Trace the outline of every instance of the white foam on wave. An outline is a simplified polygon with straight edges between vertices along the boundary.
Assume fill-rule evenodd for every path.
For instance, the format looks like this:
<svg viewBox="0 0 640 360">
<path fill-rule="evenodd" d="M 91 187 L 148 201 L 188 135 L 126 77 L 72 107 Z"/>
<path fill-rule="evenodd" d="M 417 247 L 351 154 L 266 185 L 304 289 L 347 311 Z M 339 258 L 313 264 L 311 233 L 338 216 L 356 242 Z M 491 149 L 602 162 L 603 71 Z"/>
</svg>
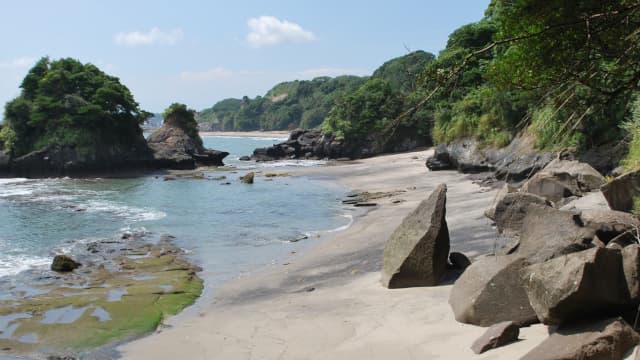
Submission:
<svg viewBox="0 0 640 360">
<path fill-rule="evenodd" d="M 258 162 L 253 166 L 260 168 L 271 168 L 292 167 L 311 167 L 324 165 L 328 162 L 324 160 L 280 160 L 282 161 L 266 162 Z"/>
<path fill-rule="evenodd" d="M 343 225 L 333 229 L 325 231 L 328 233 L 331 233 L 343 231 L 347 229 L 353 224 L 354 220 L 353 215 L 349 214 L 342 214 L 341 216 L 348 219 L 350 221 L 345 225 Z"/>
<path fill-rule="evenodd" d="M 78 206 L 82 208 L 85 208 L 87 212 L 107 212 L 127 219 L 131 221 L 150 221 L 159 220 L 167 216 L 165 212 L 149 208 L 141 208 L 124 205 L 102 200 L 92 200 L 84 204 Z"/>
<path fill-rule="evenodd" d="M 25 178 L 7 178 L 3 179 L 0 179 L 0 185 L 8 184 L 19 183 L 29 181 L 29 179 Z"/>
<path fill-rule="evenodd" d="M 28 270 L 33 268 L 44 267 L 48 266 L 52 260 L 44 257 L 33 256 L 23 255 L 9 255 L 0 257 L 0 277 L 7 276 L 15 275 L 23 271 Z"/>
</svg>

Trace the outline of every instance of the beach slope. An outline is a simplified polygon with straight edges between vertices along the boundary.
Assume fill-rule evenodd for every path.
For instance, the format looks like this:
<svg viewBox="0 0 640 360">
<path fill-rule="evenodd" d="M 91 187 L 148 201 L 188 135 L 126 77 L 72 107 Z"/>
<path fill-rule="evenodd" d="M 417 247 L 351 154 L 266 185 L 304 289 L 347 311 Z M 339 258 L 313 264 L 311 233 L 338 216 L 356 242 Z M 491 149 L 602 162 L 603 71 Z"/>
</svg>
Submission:
<svg viewBox="0 0 640 360">
<path fill-rule="evenodd" d="M 497 245 L 495 232 L 483 214 L 495 195 L 495 190 L 480 187 L 454 171 L 428 172 L 424 164 L 431 151 L 421 151 L 378 157 L 316 168 L 294 170 L 291 174 L 334 179 L 355 191 L 388 192 L 389 196 L 373 200 L 377 205 L 356 216 L 352 226 L 344 231 L 323 235 L 324 239 L 304 252 L 235 280 L 216 291 L 216 301 L 211 304 L 201 304 L 198 314 L 183 317 L 172 327 L 140 340 L 125 345 L 119 349 L 126 359 L 442 359 L 514 359 L 520 357 L 546 337 L 547 328 L 539 325 L 522 329 L 519 342 L 477 356 L 469 347 L 486 329 L 456 322 L 448 302 L 452 279 L 438 287 L 388 290 L 381 286 L 379 272 L 384 243 L 406 215 L 440 183 L 448 185 L 447 214 L 452 251 L 461 251 L 471 256 L 491 252 Z"/>
</svg>

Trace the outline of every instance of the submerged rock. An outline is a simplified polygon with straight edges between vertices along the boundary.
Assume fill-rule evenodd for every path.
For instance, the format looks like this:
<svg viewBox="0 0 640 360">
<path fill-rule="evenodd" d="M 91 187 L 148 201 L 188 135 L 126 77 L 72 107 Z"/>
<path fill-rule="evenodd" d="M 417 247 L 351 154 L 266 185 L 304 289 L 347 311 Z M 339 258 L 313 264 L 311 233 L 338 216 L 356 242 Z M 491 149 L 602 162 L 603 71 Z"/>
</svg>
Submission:
<svg viewBox="0 0 640 360">
<path fill-rule="evenodd" d="M 394 232 L 385 245 L 382 263 L 382 274 L 381 283 L 388 288 L 396 288 L 416 286 L 433 286 L 438 284 L 445 274 L 449 249 L 449 234 L 445 217 L 446 211 L 446 195 L 447 189 L 446 185 L 440 184 L 427 199 L 421 202 L 415 210 L 404 219 L 402 223 Z"/>
<path fill-rule="evenodd" d="M 254 172 L 250 172 L 240 177 L 241 182 L 247 184 L 253 184 L 254 182 L 255 174 Z"/>
<path fill-rule="evenodd" d="M 68 256 L 64 255 L 56 255 L 51 265 L 51 270 L 58 272 L 70 272 L 80 267 L 82 265 Z"/>
</svg>

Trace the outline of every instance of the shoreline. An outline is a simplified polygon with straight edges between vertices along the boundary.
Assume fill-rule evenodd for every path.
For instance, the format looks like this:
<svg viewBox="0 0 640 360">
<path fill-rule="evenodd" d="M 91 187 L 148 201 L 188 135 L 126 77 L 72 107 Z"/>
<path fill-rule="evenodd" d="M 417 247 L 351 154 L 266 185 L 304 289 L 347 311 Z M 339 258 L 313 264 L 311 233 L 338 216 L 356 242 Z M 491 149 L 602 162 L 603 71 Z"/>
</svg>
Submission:
<svg viewBox="0 0 640 360">
<path fill-rule="evenodd" d="M 332 166 L 283 170 L 294 176 L 307 176 L 331 179 L 354 191 L 397 192 L 395 196 L 374 200 L 379 204 L 356 217 L 349 228 L 326 236 L 307 249 L 280 262 L 232 280 L 221 287 L 210 304 L 199 304 L 200 313 L 183 317 L 170 328 L 117 348 L 125 359 L 171 359 L 179 356 L 194 359 L 235 359 L 266 358 L 295 359 L 413 358 L 443 358 L 513 359 L 523 355 L 547 336 L 547 328 L 539 325 L 521 329 L 521 341 L 477 356 L 469 349 L 471 345 L 486 329 L 456 322 L 447 301 L 452 283 L 430 288 L 386 289 L 379 284 L 379 270 L 384 243 L 403 218 L 440 183 L 448 184 L 447 218 L 451 239 L 451 251 L 461 251 L 471 257 L 491 251 L 496 245 L 495 232 L 483 215 L 496 193 L 496 189 L 480 188 L 463 175 L 450 171 L 433 173 L 426 170 L 423 162 L 433 151 L 432 150 L 381 156 Z"/>
<path fill-rule="evenodd" d="M 288 138 L 290 131 L 250 131 L 246 132 L 230 131 L 212 131 L 208 132 L 204 131 L 199 132 L 200 136 L 221 137 L 234 137 L 253 138 L 251 137 L 260 138 Z"/>
</svg>

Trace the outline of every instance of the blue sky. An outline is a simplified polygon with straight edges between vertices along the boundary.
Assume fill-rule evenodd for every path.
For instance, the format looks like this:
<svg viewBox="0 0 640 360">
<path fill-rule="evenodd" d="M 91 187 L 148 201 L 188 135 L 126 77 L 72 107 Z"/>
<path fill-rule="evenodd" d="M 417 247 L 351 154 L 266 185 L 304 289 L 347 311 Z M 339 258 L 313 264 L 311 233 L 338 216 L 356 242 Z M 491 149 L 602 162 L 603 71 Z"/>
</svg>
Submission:
<svg viewBox="0 0 640 360">
<path fill-rule="evenodd" d="M 19 84 L 31 65 L 42 56 L 54 58 L 71 57 L 98 65 L 103 71 L 120 78 L 145 110 L 160 112 L 172 102 L 182 102 L 197 110 L 207 107 L 224 98 L 262 95 L 278 82 L 326 75 L 333 76 L 344 74 L 368 75 L 384 62 L 412 50 L 422 49 L 436 54 L 445 46 L 448 34 L 460 26 L 480 19 L 490 0 L 378 0 L 268 1 L 246 0 L 224 1 L 120 1 L 76 0 L 42 1 L 23 0 L 4 3 L 0 25 L 0 104 L 4 103 L 19 94 Z"/>
</svg>

